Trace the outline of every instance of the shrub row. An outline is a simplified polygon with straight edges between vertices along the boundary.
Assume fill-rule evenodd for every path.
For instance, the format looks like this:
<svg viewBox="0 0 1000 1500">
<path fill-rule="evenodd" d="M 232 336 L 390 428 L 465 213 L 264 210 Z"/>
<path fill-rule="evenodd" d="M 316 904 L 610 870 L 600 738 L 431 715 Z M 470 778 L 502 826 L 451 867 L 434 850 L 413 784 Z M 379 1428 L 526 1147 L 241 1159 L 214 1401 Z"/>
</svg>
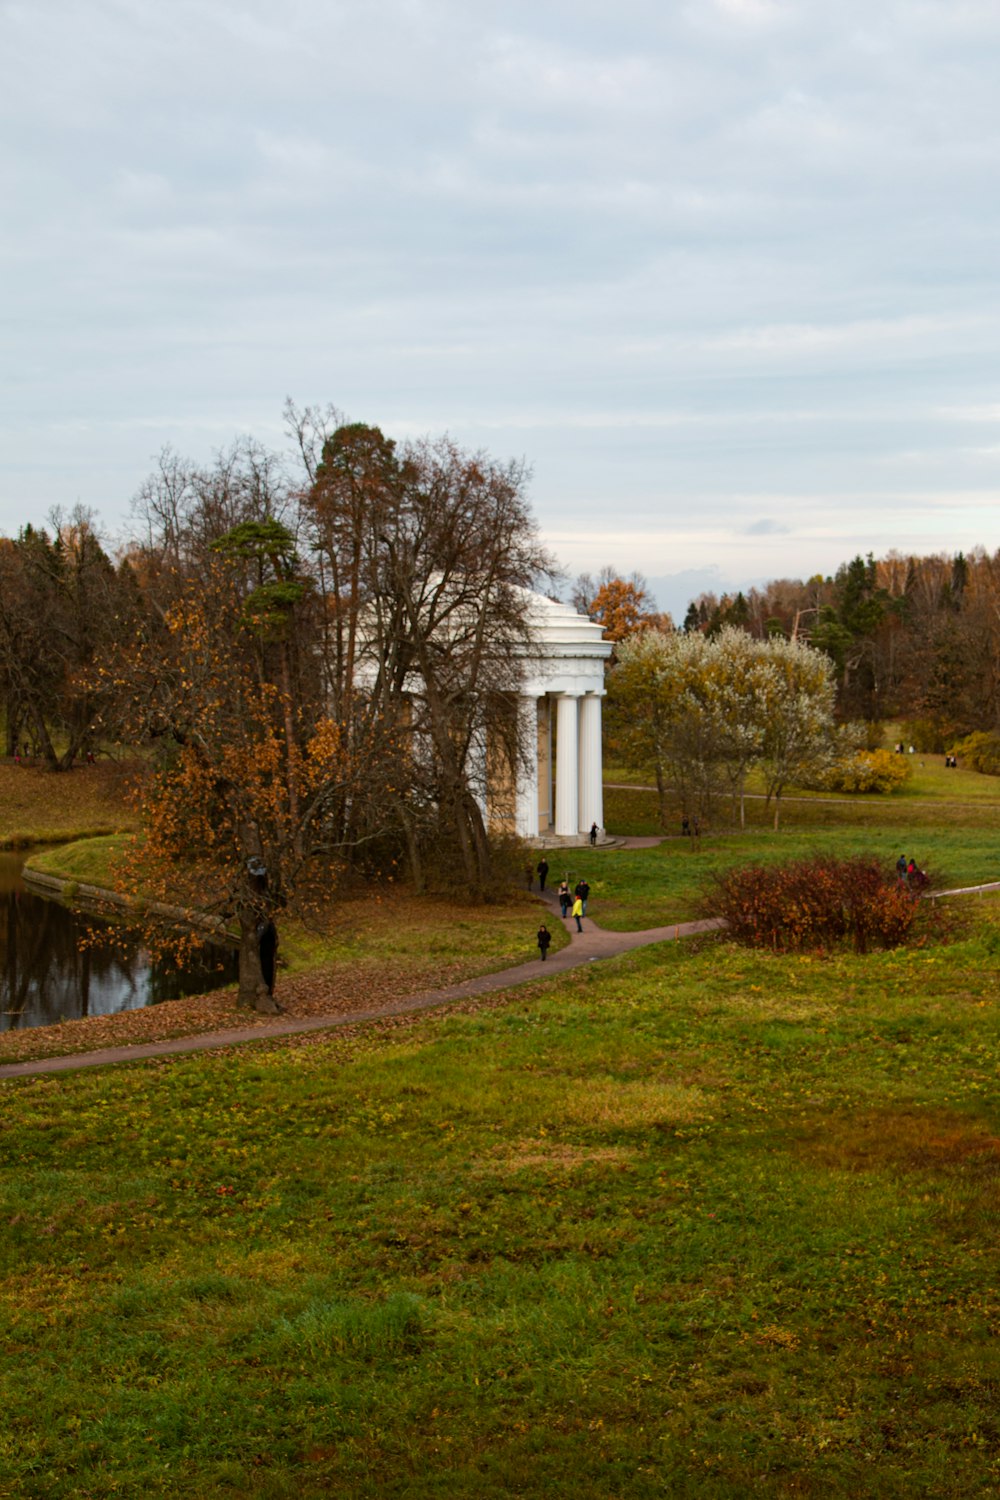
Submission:
<svg viewBox="0 0 1000 1500">
<path fill-rule="evenodd" d="M 779 865 L 742 867 L 716 876 L 706 902 L 707 913 L 726 919 L 731 937 L 744 945 L 786 951 L 851 946 L 861 954 L 873 947 L 891 948 L 903 944 L 910 935 L 920 905 L 915 894 L 874 856 L 861 855 L 842 859 L 817 858 L 798 860 Z"/>
<path fill-rule="evenodd" d="M 972 733 L 949 747 L 952 754 L 961 757 L 964 767 L 981 773 L 995 776 L 1000 774 L 1000 735 L 994 732 L 981 731 Z"/>
<path fill-rule="evenodd" d="M 859 751 L 836 762 L 822 777 L 820 783 L 823 789 L 846 793 L 890 793 L 901 787 L 912 776 L 911 768 L 906 758 L 885 749 Z"/>
</svg>

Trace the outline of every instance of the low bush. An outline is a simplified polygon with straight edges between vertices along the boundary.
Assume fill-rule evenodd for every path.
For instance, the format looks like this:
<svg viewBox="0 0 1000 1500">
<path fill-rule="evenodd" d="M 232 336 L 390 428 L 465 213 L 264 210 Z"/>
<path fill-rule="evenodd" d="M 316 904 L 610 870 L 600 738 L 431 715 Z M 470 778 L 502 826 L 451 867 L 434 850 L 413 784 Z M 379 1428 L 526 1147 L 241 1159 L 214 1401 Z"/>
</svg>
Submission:
<svg viewBox="0 0 1000 1500">
<path fill-rule="evenodd" d="M 949 747 L 951 753 L 961 758 L 965 767 L 983 774 L 995 776 L 1000 775 L 1000 734 L 995 732 L 977 731 L 958 741 Z"/>
<path fill-rule="evenodd" d="M 911 767 L 905 757 L 884 749 L 860 750 L 838 761 L 822 776 L 820 784 L 824 790 L 846 793 L 890 793 L 899 789 L 912 775 Z"/>
<path fill-rule="evenodd" d="M 909 939 L 919 910 L 919 897 L 875 856 L 862 855 L 842 859 L 814 858 L 767 866 L 759 865 L 733 869 L 715 876 L 703 902 L 706 914 L 725 919 L 731 937 L 745 946 L 783 951 L 824 949 L 849 946 L 861 954 L 874 947 L 895 948 Z"/>
</svg>

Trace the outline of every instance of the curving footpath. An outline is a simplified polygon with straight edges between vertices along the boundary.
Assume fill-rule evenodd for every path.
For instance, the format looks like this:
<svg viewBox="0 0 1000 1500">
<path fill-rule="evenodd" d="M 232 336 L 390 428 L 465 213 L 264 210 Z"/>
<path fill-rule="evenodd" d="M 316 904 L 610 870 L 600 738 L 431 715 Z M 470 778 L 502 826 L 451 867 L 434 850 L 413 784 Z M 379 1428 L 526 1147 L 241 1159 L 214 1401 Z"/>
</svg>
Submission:
<svg viewBox="0 0 1000 1500">
<path fill-rule="evenodd" d="M 343 1014 L 295 1019 L 277 1018 L 272 1022 L 173 1039 L 0 1065 L 0 1080 L 70 1071 L 219 1048 L 318 1031 L 326 1031 L 435 1008 L 459 1000 L 501 991 L 561 974 L 570 969 L 656 943 L 717 929 L 724 924 L 718 918 L 677 924 L 635 932 L 619 933 L 602 930 L 589 918 L 583 918 L 583 933 L 577 933 L 572 918 L 561 919 L 555 894 L 547 889 L 539 898 L 551 910 L 554 922 L 562 922 L 571 937 L 570 946 L 553 954 L 543 963 L 540 958 L 439 989 L 415 993 L 389 1006 Z"/>
<path fill-rule="evenodd" d="M 335 1029 L 438 1008 L 451 1002 L 510 989 L 556 975 L 588 963 L 617 956 L 635 949 L 723 928 L 723 919 L 707 919 L 624 933 L 612 932 L 600 928 L 589 918 L 583 918 L 583 931 L 577 934 L 572 917 L 560 918 L 555 893 L 548 889 L 538 897 L 570 934 L 571 944 L 543 961 L 535 960 L 435 990 L 418 992 L 385 1007 L 329 1016 L 287 1019 L 170 1040 L 0 1065 L 0 1080 L 70 1071 L 233 1046 L 248 1042 Z M 928 894 L 930 900 L 1000 890 L 1000 881 Z"/>
</svg>

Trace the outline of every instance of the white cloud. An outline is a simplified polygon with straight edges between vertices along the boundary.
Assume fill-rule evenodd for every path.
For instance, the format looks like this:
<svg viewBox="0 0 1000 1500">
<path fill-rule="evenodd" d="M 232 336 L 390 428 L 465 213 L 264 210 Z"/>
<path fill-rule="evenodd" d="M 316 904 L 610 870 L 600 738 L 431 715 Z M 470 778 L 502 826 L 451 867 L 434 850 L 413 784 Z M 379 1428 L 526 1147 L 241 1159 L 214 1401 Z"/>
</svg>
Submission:
<svg viewBox="0 0 1000 1500">
<path fill-rule="evenodd" d="M 205 458 L 237 428 L 279 437 L 282 397 L 327 401 L 399 434 L 449 430 L 460 441 L 531 460 L 538 514 L 573 564 L 698 572 L 720 557 L 731 570 L 817 571 L 884 545 L 998 543 L 989 425 L 1000 420 L 996 364 L 1000 304 L 995 285 L 1000 112 L 992 63 L 1000 25 L 995 6 L 703 0 L 674 7 L 624 0 L 614 14 L 596 0 L 482 0 L 374 0 L 370 6 L 291 0 L 278 12 L 264 0 L 50 0 L 38 7 L 0 2 L 0 115 L 19 151 L 0 162 L 3 440 L 0 531 L 79 498 L 110 514 L 123 509 L 163 440 Z"/>
<path fill-rule="evenodd" d="M 966 406 L 946 406 L 939 409 L 939 415 L 946 420 L 962 422 L 1000 422 L 1000 404 L 986 405 L 978 405 L 974 404 Z"/>
<path fill-rule="evenodd" d="M 783 9 L 775 0 L 712 0 L 722 14 L 739 22 L 753 25 L 770 24 L 782 17 Z"/>
</svg>

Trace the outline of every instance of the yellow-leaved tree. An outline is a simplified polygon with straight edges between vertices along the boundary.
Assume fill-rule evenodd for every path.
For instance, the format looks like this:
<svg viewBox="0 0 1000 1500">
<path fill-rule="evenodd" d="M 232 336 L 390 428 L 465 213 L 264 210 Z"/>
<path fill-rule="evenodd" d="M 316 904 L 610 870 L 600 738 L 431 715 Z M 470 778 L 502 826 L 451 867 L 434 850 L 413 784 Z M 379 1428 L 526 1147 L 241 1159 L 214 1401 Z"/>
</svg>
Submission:
<svg viewBox="0 0 1000 1500">
<path fill-rule="evenodd" d="M 240 947 L 239 1003 L 268 1013 L 278 1008 L 260 963 L 278 911 L 308 903 L 311 890 L 328 890 L 345 847 L 345 804 L 368 797 L 376 757 L 380 785 L 391 771 L 391 744 L 372 735 L 362 754 L 324 710 L 321 696 L 291 685 L 284 648 L 291 614 L 304 598 L 306 585 L 297 583 L 291 537 L 277 523 L 267 522 L 267 534 L 229 536 L 198 576 L 181 582 L 162 618 L 153 614 L 105 663 L 103 671 L 119 706 L 114 731 L 127 742 L 147 745 L 150 753 L 139 794 L 142 832 L 119 864 L 118 887 L 141 900 L 140 915 L 147 938 L 154 946 L 178 948 L 204 936 L 204 923 L 238 924 Z M 177 922 L 183 912 L 195 921 Z"/>
</svg>

